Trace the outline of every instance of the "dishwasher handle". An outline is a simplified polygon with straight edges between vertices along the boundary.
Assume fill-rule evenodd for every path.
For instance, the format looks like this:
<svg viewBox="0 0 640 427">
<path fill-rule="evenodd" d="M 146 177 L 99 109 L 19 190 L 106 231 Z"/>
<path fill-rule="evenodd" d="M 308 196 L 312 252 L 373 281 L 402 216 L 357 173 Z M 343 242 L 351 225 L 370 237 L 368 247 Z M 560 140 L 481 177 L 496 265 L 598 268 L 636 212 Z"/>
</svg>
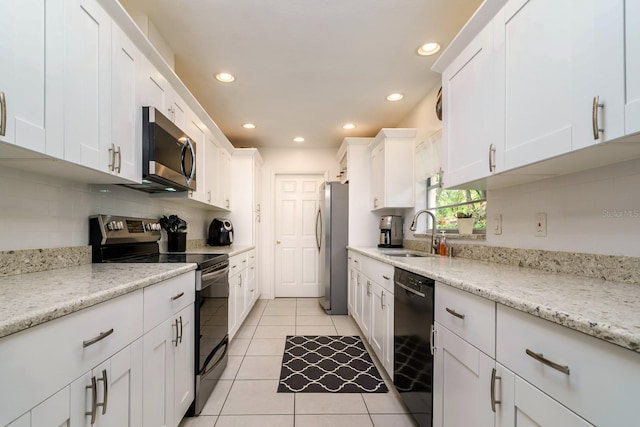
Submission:
<svg viewBox="0 0 640 427">
<path fill-rule="evenodd" d="M 414 294 L 423 298 L 427 298 L 425 294 L 414 289 L 410 288 L 403 284 L 397 281 L 394 281 L 395 285 L 396 285 L 400 287 L 410 293 Z"/>
</svg>

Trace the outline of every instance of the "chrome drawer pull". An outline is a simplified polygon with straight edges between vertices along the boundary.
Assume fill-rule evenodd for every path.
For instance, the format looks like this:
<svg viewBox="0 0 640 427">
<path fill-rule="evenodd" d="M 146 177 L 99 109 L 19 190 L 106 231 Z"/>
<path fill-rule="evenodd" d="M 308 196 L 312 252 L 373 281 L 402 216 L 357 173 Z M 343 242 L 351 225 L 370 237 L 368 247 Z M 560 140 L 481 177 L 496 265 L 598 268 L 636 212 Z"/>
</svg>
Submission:
<svg viewBox="0 0 640 427">
<path fill-rule="evenodd" d="M 98 342 L 112 334 L 114 331 L 113 327 L 107 331 L 101 333 L 96 337 L 92 339 L 85 341 L 83 341 L 83 347 L 85 348 L 94 344 Z"/>
<path fill-rule="evenodd" d="M 96 424 L 95 423 L 97 412 L 97 382 L 95 376 L 92 376 L 91 381 L 91 385 L 87 386 L 86 385 L 86 389 L 91 389 L 92 393 L 91 411 L 84 413 L 88 416 L 92 416 L 91 417 L 90 425 Z"/>
<path fill-rule="evenodd" d="M 102 415 L 105 415 L 107 410 L 108 392 L 108 386 L 107 373 L 106 369 L 102 369 L 102 377 L 97 380 L 98 382 L 102 381 L 103 383 L 104 398 L 103 403 L 96 403 L 96 407 L 102 407 Z"/>
<path fill-rule="evenodd" d="M 430 352 L 433 357 L 435 354 L 436 349 L 435 344 L 435 337 L 436 331 L 434 325 L 431 325 L 430 334 Z"/>
<path fill-rule="evenodd" d="M 495 392 L 495 386 L 496 380 L 501 380 L 501 377 L 497 376 L 496 374 L 497 372 L 495 368 L 492 368 L 491 383 L 490 391 L 491 401 L 491 408 L 494 413 L 496 412 L 495 405 L 501 403 L 501 401 L 497 400 L 496 401 Z"/>
<path fill-rule="evenodd" d="M 385 275 L 381 276 L 383 277 L 383 279 L 387 280 L 391 280 L 389 279 L 391 278 Z"/>
<path fill-rule="evenodd" d="M 5 92 L 0 92 L 0 136 L 5 136 L 6 132 L 6 103 Z"/>
<path fill-rule="evenodd" d="M 547 359 L 542 356 L 544 354 L 536 353 L 526 348 L 526 354 L 536 360 L 567 375 L 570 375 L 570 370 L 568 366 L 558 364 Z"/>
<path fill-rule="evenodd" d="M 599 96 L 594 96 L 593 100 L 592 111 L 592 120 L 593 134 L 594 140 L 598 140 L 600 137 L 600 133 L 605 130 L 598 127 L 598 108 L 604 108 L 604 104 L 599 103 Z"/>
<path fill-rule="evenodd" d="M 446 306 L 446 311 L 452 315 L 458 318 L 463 319 L 465 318 L 465 315 L 459 313 L 454 310 L 447 307 Z"/>
<path fill-rule="evenodd" d="M 176 300 L 180 298 L 184 295 L 184 292 L 182 292 L 172 297 L 171 298 L 172 302 L 174 300 Z"/>
</svg>

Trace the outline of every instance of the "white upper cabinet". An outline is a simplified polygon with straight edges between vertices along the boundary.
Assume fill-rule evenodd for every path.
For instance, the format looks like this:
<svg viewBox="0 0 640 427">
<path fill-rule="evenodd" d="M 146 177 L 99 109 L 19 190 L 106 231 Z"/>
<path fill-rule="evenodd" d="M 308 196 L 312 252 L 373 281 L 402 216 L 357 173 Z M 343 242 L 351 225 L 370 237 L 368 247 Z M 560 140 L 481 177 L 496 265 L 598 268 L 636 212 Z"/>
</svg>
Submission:
<svg viewBox="0 0 640 427">
<path fill-rule="evenodd" d="M 112 121 L 111 132 L 110 163 L 109 172 L 126 178 L 135 182 L 140 182 L 142 175 L 142 93 L 143 57 L 140 51 L 115 23 L 112 27 L 112 50 L 111 61 L 112 65 L 111 102 L 111 115 Z"/>
<path fill-rule="evenodd" d="M 416 129 L 382 129 L 368 147 L 371 152 L 371 210 L 386 208 L 405 208 L 414 207 L 414 160 Z"/>
<path fill-rule="evenodd" d="M 56 57 L 54 67 L 60 67 L 61 73 L 51 78 L 51 84 L 47 86 L 47 115 L 51 114 L 55 118 L 55 128 L 47 126 L 47 139 L 51 133 L 54 138 L 61 138 L 64 142 L 64 159 L 71 162 L 96 170 L 109 171 L 111 161 L 111 63 L 111 18 L 95 0 L 65 0 L 63 22 L 57 22 L 54 31 L 62 33 L 62 46 L 57 46 L 57 40 L 53 41 L 52 52 L 47 57 Z"/>
<path fill-rule="evenodd" d="M 503 140 L 496 125 L 499 121 L 500 109 L 499 97 L 495 93 L 495 66 L 493 44 L 493 29 L 490 22 L 446 69 L 442 76 L 443 88 L 443 163 L 444 175 L 443 179 L 445 187 L 453 187 L 483 178 L 500 169 L 501 165 L 498 156 L 503 154 Z"/>
<path fill-rule="evenodd" d="M 640 24 L 640 2 L 632 0 L 625 1 L 625 21 L 626 73 L 625 134 L 631 134 L 640 132 Z"/>
<path fill-rule="evenodd" d="M 623 100 L 624 59 L 623 54 L 623 0 L 608 1 L 544 0 L 511 0 L 495 18 L 497 69 L 502 80 L 498 96 L 504 91 L 505 170 L 529 164 L 597 143 L 621 137 L 624 133 Z"/>
<path fill-rule="evenodd" d="M 205 135 L 206 129 L 197 116 L 191 110 L 187 110 L 186 115 L 186 122 L 184 127 L 182 128 L 195 144 L 196 148 L 196 191 L 189 191 L 189 197 L 193 199 L 204 203 L 208 203 L 209 196 L 206 181 L 207 170 L 206 165 L 206 152 Z"/>
<path fill-rule="evenodd" d="M 0 68 L 0 107 L 2 111 L 0 126 L 0 141 L 13 144 L 42 153 L 46 152 L 44 103 L 45 83 L 45 12 L 45 0 L 22 0 L 20 1 L 1 1 L 0 6 L 0 57 L 2 61 Z"/>
</svg>

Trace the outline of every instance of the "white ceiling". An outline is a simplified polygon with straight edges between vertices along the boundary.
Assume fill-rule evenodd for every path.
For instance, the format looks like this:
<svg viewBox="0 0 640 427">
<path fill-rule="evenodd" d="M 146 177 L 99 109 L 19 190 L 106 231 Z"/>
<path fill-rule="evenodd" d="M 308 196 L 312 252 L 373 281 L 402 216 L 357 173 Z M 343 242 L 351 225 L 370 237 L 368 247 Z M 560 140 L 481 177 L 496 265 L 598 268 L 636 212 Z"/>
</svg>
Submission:
<svg viewBox="0 0 640 427">
<path fill-rule="evenodd" d="M 420 57 L 414 52 L 424 42 L 437 41 L 446 46 L 479 5 L 482 0 L 119 0 L 132 16 L 147 15 L 175 53 L 176 72 L 235 147 L 338 147 L 345 136 L 375 136 L 381 127 L 395 127 L 439 81 L 440 75 L 429 70 L 438 55 Z M 213 75 L 223 71 L 233 73 L 237 80 L 229 85 L 216 81 Z M 404 99 L 397 102 L 386 101 L 385 96 L 392 92 L 404 92 Z M 348 131 L 341 128 L 345 122 L 354 122 L 358 128 Z M 256 123 L 257 129 L 245 130 L 241 125 L 246 122 Z M 291 140 L 296 136 L 304 136 L 305 142 L 299 145 Z"/>
</svg>

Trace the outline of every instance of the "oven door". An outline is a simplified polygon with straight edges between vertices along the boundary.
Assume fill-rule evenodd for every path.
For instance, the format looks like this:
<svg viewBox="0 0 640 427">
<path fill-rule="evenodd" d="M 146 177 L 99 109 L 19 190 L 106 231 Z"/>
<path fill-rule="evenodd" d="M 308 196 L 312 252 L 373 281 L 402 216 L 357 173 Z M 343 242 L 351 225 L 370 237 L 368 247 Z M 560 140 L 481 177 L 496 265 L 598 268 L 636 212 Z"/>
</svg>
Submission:
<svg viewBox="0 0 640 427">
<path fill-rule="evenodd" d="M 196 289 L 195 316 L 195 363 L 196 373 L 194 406 L 190 413 L 198 416 L 227 365 L 228 339 L 228 305 L 229 289 L 228 276 L 229 268 L 227 263 L 223 269 L 212 271 L 205 270 L 198 273 L 200 284 Z"/>
</svg>

